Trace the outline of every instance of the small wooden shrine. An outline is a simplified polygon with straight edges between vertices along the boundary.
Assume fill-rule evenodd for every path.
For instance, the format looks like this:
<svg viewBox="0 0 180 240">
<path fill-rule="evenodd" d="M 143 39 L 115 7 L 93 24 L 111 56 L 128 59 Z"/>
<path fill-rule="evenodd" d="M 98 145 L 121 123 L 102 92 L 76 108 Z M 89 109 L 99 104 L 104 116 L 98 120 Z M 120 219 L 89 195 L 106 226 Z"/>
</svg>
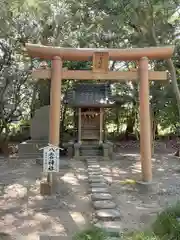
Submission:
<svg viewBox="0 0 180 240">
<path fill-rule="evenodd" d="M 77 83 L 72 90 L 68 92 L 64 99 L 64 102 L 74 109 L 76 117 L 75 125 L 75 129 L 77 129 L 76 134 L 76 138 L 78 143 L 84 143 L 88 141 L 95 143 L 103 143 L 105 139 L 105 113 L 104 109 L 107 108 L 112 107 L 115 103 L 111 94 L 111 89 L 109 84 L 101 83 Z"/>
</svg>

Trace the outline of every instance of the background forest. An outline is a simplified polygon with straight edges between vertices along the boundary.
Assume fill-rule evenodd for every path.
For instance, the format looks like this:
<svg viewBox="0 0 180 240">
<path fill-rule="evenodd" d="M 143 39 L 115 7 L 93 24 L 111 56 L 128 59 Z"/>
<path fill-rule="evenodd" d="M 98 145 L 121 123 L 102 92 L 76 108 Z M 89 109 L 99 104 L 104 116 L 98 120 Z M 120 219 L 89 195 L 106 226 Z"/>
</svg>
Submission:
<svg viewBox="0 0 180 240">
<path fill-rule="evenodd" d="M 153 133 L 157 137 L 164 135 L 179 135 L 180 127 L 180 92 L 178 87 L 179 83 L 180 63 L 180 0 L 135 0 L 131 1 L 127 0 L 60 0 L 2 0 L 0 3 L 0 133 L 1 139 L 9 139 L 12 141 L 22 141 L 28 138 L 29 121 L 34 114 L 35 110 L 44 105 L 49 105 L 50 81 L 45 79 L 35 81 L 31 78 L 30 71 L 32 68 L 37 67 L 41 64 L 38 59 L 33 60 L 28 57 L 25 51 L 25 43 L 30 42 L 63 47 L 124 48 L 152 46 L 175 45 L 176 49 L 172 60 L 164 61 L 151 61 L 150 69 L 157 70 L 165 70 L 169 71 L 169 80 L 165 82 L 150 82 L 150 93 L 151 117 Z M 107 129 L 110 135 L 118 140 L 134 136 L 138 137 L 139 133 L 139 111 L 138 82 L 114 82 L 112 86 L 113 93 L 116 98 L 118 103 L 115 108 L 107 110 Z M 73 112 L 67 106 L 63 106 L 61 117 L 61 128 L 63 140 L 66 138 L 67 132 L 72 134 L 73 130 Z M 114 71 L 126 71 L 136 67 L 136 63 L 132 62 L 111 62 L 110 69 Z M 65 62 L 63 66 L 72 69 L 90 69 L 91 66 L 89 62 Z M 74 85 L 76 81 L 67 80 L 63 81 L 62 90 L 63 94 Z"/>
</svg>

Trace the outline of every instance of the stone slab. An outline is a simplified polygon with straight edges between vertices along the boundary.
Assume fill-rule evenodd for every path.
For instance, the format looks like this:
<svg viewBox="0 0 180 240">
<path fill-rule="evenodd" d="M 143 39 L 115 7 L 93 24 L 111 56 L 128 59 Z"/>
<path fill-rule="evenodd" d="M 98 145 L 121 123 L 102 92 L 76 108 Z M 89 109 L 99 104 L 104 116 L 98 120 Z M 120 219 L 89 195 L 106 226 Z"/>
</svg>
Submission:
<svg viewBox="0 0 180 240">
<path fill-rule="evenodd" d="M 34 117 L 31 119 L 30 124 L 30 133 L 31 139 L 48 139 L 49 137 L 49 106 L 43 106 L 35 111 Z"/>
<path fill-rule="evenodd" d="M 89 185 L 93 188 L 98 188 L 107 187 L 107 184 L 105 183 L 92 183 Z"/>
<path fill-rule="evenodd" d="M 109 193 L 108 188 L 92 188 L 91 191 L 93 193 L 108 193 L 108 191 Z"/>
<path fill-rule="evenodd" d="M 93 204 L 94 208 L 97 209 L 115 209 L 116 205 L 113 201 L 107 200 L 103 200 L 101 201 L 94 201 Z"/>
<path fill-rule="evenodd" d="M 102 172 L 88 172 L 89 177 L 93 176 L 94 177 L 99 177 L 99 176 L 103 177 L 103 176 Z"/>
<path fill-rule="evenodd" d="M 101 171 L 101 168 L 99 167 L 94 168 L 93 166 L 92 168 L 90 167 L 86 168 L 89 170 L 87 171 Z"/>
<path fill-rule="evenodd" d="M 65 236 L 40 236 L 39 240 L 69 240 L 71 239 Z M 23 238 L 22 240 L 24 240 Z"/>
<path fill-rule="evenodd" d="M 98 164 L 88 164 L 87 163 L 88 167 L 96 168 L 101 166 Z"/>
<path fill-rule="evenodd" d="M 95 215 L 96 213 L 96 217 L 100 220 L 107 221 L 105 220 L 109 221 L 117 219 L 120 219 L 120 212 L 118 210 L 114 209 L 105 209 L 101 210 L 96 210 Z"/>
<path fill-rule="evenodd" d="M 98 164 L 98 161 L 96 160 L 87 160 L 85 161 L 89 164 Z"/>
<path fill-rule="evenodd" d="M 101 169 L 99 168 L 97 169 L 88 169 L 88 173 L 97 173 L 101 172 L 102 173 Z"/>
<path fill-rule="evenodd" d="M 92 183 L 105 183 L 105 181 L 104 177 L 89 177 L 89 182 Z"/>
<path fill-rule="evenodd" d="M 101 200 L 112 200 L 112 195 L 108 193 L 95 193 L 91 195 L 92 202 L 93 201 L 95 201 L 98 200 L 96 201 Z"/>
<path fill-rule="evenodd" d="M 119 221 L 106 221 L 104 222 L 100 221 L 95 224 L 93 225 L 96 227 L 104 230 L 110 233 L 115 233 L 122 234 L 122 229 L 121 224 L 123 224 Z"/>
<path fill-rule="evenodd" d="M 93 173 L 88 173 L 88 176 L 91 178 L 103 178 L 103 177 L 102 173 L 97 174 Z"/>
<path fill-rule="evenodd" d="M 91 172 L 100 172 L 102 170 L 99 168 L 95 169 L 88 169 L 88 173 Z"/>
</svg>

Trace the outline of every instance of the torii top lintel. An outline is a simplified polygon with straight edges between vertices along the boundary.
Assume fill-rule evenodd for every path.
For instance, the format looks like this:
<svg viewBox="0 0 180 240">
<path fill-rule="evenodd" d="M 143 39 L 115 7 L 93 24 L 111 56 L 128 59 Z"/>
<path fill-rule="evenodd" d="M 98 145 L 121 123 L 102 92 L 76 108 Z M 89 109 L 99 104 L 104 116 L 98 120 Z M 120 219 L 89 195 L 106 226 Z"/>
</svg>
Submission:
<svg viewBox="0 0 180 240">
<path fill-rule="evenodd" d="M 64 48 L 58 47 L 46 46 L 35 44 L 31 44 L 27 43 L 26 46 L 27 51 L 29 55 L 29 56 L 44 59 L 53 59 L 53 57 L 58 56 L 62 58 L 63 60 L 78 61 L 86 61 L 91 60 L 92 57 L 94 52 L 108 52 L 109 54 L 109 60 L 129 61 L 134 60 L 138 60 L 143 57 L 147 57 L 147 58 L 152 60 L 155 59 L 167 59 L 171 58 L 174 52 L 174 46 L 157 47 L 141 48 L 120 49 L 92 48 Z"/>
</svg>

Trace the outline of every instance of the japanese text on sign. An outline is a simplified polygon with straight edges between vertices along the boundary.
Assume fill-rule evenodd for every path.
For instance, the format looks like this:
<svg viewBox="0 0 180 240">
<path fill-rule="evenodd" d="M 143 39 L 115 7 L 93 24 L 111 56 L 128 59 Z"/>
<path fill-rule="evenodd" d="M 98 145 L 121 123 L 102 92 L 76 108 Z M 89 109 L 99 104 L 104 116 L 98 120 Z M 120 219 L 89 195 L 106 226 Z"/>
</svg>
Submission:
<svg viewBox="0 0 180 240">
<path fill-rule="evenodd" d="M 43 149 L 43 172 L 59 172 L 59 148 L 55 146 L 48 146 Z"/>
</svg>

